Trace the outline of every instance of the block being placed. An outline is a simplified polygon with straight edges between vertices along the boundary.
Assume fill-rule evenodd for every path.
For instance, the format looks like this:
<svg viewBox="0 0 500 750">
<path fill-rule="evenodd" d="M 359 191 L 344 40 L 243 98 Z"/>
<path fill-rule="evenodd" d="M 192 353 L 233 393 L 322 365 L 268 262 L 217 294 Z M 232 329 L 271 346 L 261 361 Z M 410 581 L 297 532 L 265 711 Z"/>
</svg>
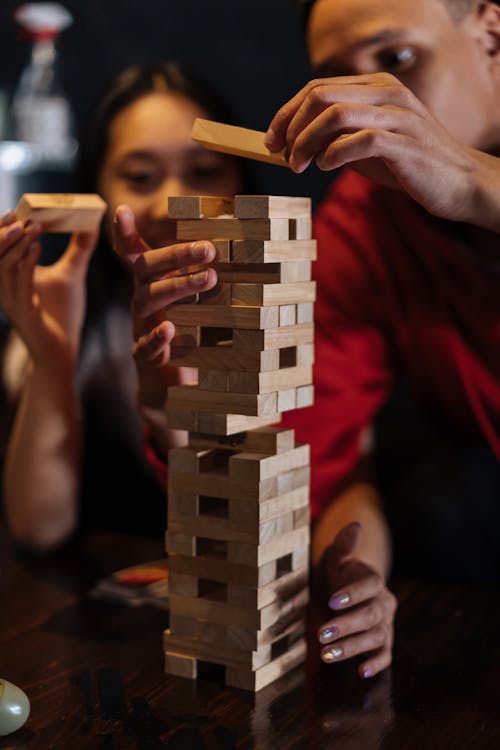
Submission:
<svg viewBox="0 0 500 750">
<path fill-rule="evenodd" d="M 199 118 L 197 118 L 192 129 L 191 138 L 209 149 L 221 152 L 287 167 L 289 166 L 285 149 L 275 153 L 271 152 L 264 144 L 265 133 Z"/>
<path fill-rule="evenodd" d="M 26 193 L 21 198 L 16 208 L 16 213 L 19 220 L 26 222 L 37 222 L 41 224 L 44 232 L 64 233 L 75 232 L 92 232 L 97 230 L 106 209 L 107 205 L 97 194 L 78 194 L 62 193 L 58 194 Z"/>
</svg>

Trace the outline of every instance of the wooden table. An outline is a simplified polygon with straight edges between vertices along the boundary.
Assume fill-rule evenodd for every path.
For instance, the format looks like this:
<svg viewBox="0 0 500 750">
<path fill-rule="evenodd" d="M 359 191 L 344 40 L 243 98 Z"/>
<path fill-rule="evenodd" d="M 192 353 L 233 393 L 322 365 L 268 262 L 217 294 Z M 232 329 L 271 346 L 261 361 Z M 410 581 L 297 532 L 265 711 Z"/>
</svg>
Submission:
<svg viewBox="0 0 500 750">
<path fill-rule="evenodd" d="M 120 567 L 162 557 L 162 545 L 158 542 L 115 534 L 95 533 L 71 549 L 47 559 L 18 559 L 0 529 L 0 675 L 24 688 L 31 700 L 32 712 L 27 724 L 15 734 L 0 739 L 0 749 L 33 750 L 107 750 L 168 748 L 172 750 L 289 750 L 329 748 L 336 750 L 487 750 L 500 748 L 500 601 L 490 593 L 399 580 L 393 587 L 400 599 L 393 669 L 369 681 L 359 680 L 351 664 L 329 666 L 320 664 L 313 638 L 306 665 L 255 695 L 225 687 L 217 671 L 195 682 L 163 674 L 162 635 L 169 614 L 149 606 L 134 609 L 93 599 L 87 593 L 95 579 Z"/>
</svg>

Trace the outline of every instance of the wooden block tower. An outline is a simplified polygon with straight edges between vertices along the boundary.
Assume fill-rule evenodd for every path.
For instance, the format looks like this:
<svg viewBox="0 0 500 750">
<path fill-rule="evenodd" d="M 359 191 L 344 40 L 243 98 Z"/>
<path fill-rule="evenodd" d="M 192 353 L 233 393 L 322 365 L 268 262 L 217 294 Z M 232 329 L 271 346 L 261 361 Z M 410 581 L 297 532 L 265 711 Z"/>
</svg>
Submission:
<svg viewBox="0 0 500 750">
<path fill-rule="evenodd" d="M 189 431 L 189 445 L 169 451 L 169 499 L 167 545 L 170 575 L 170 629 L 165 632 L 165 669 L 170 673 L 195 679 L 200 660 L 225 666 L 226 685 L 257 691 L 303 661 L 305 650 L 303 617 L 308 595 L 309 525 L 309 445 L 295 445 L 294 431 L 278 427 L 281 412 L 312 404 L 313 312 L 315 285 L 311 278 L 311 261 L 315 259 L 316 246 L 311 237 L 310 199 L 269 196 L 237 196 L 233 198 L 179 197 L 169 199 L 169 215 L 176 220 L 178 240 L 212 240 L 216 247 L 217 287 L 169 310 L 169 317 L 176 326 L 173 365 L 198 367 L 199 385 L 170 387 L 168 399 L 169 426 Z"/>
</svg>

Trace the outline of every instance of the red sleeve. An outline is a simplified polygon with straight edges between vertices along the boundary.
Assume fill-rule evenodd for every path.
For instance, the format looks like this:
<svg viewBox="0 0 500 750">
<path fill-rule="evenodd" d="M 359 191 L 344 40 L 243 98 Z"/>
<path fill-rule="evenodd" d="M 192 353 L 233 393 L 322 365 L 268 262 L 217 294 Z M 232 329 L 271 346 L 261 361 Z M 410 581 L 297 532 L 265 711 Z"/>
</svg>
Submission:
<svg viewBox="0 0 500 750">
<path fill-rule="evenodd" d="M 295 428 L 297 441 L 311 443 L 311 500 L 313 517 L 348 484 L 359 460 L 364 429 L 370 424 L 375 412 L 387 396 L 393 382 L 393 372 L 389 362 L 388 348 L 377 313 L 377 305 L 383 305 L 383 298 L 378 294 L 377 271 L 370 248 L 370 233 L 367 207 L 358 192 L 359 186 L 357 175 L 347 173 L 339 179 L 316 216 L 314 235 L 318 242 L 318 259 L 314 265 L 314 276 L 317 282 L 317 299 L 315 309 L 315 362 L 314 369 L 315 401 L 312 407 L 283 414 L 283 425 Z"/>
</svg>

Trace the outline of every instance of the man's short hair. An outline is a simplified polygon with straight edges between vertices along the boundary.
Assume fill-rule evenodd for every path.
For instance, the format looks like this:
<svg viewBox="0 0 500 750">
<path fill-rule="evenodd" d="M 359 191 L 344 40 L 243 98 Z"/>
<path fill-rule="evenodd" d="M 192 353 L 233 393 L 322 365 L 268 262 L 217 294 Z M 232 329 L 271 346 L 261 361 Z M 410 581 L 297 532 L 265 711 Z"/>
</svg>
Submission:
<svg viewBox="0 0 500 750">
<path fill-rule="evenodd" d="M 461 20 L 473 6 L 474 0 L 439 0 L 448 7 L 451 17 L 456 21 Z M 314 4 L 315 0 L 298 0 L 299 10 L 303 28 L 306 29 L 311 11 Z M 498 2 L 498 0 L 493 0 L 494 2 Z"/>
</svg>

